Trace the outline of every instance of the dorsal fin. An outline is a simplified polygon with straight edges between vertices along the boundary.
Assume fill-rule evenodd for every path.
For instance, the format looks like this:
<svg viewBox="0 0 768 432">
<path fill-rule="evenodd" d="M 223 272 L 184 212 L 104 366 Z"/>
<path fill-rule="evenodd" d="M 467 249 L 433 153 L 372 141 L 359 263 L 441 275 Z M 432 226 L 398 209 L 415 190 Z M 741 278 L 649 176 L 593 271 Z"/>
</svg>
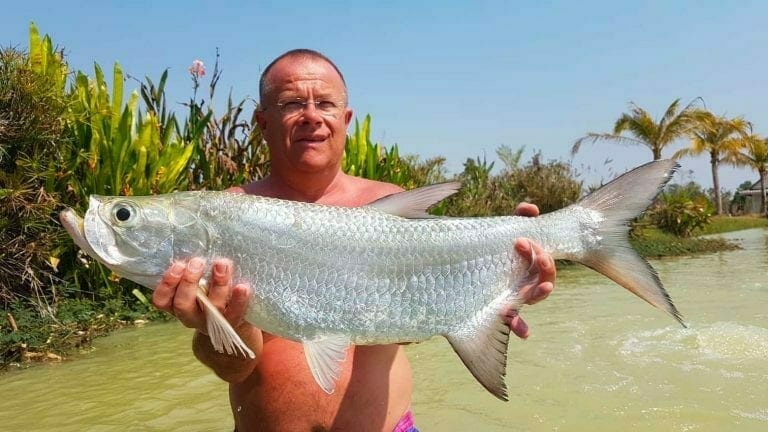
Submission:
<svg viewBox="0 0 768 432">
<path fill-rule="evenodd" d="M 461 182 L 446 182 L 414 189 L 386 196 L 368 205 L 383 212 L 407 218 L 428 218 L 433 217 L 426 212 L 428 208 L 460 190 Z"/>
</svg>

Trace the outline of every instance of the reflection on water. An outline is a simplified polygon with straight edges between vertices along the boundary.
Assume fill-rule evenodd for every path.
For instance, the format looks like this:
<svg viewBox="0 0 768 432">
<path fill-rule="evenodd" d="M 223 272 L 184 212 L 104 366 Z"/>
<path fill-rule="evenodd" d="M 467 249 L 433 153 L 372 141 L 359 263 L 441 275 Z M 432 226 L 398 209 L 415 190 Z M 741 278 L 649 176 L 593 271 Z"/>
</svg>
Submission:
<svg viewBox="0 0 768 432">
<path fill-rule="evenodd" d="M 507 404 L 494 399 L 477 384 L 446 343 L 440 338 L 407 348 L 414 367 L 415 382 L 414 407 L 418 425 L 425 431 L 580 431 L 584 430 L 663 431 L 768 431 L 768 259 L 766 231 L 750 230 L 727 235 L 741 240 L 745 250 L 688 258 L 667 259 L 653 262 L 689 325 L 687 329 L 597 274 L 583 268 L 570 268 L 560 272 L 557 291 L 543 304 L 524 311 L 533 333 L 528 341 L 510 341 L 508 377 L 511 399 Z M 195 361 L 190 354 L 190 332 L 175 323 L 119 332 L 98 341 L 94 350 L 73 361 L 0 376 L 0 430 L 55 431 L 191 431 L 232 430 L 226 386 Z"/>
</svg>

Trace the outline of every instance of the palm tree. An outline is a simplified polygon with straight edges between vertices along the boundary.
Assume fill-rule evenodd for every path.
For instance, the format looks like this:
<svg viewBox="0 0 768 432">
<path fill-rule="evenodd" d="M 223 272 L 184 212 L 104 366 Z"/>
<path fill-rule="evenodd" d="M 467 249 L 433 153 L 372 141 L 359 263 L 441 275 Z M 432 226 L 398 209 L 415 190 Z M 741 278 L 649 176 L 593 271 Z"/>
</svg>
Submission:
<svg viewBox="0 0 768 432">
<path fill-rule="evenodd" d="M 686 156 L 699 155 L 706 152 L 710 155 L 713 183 L 717 214 L 722 214 L 722 206 L 718 170 L 720 162 L 729 159 L 743 147 L 745 138 L 751 130 L 751 123 L 740 117 L 730 118 L 723 116 L 717 116 L 708 111 L 696 110 L 691 113 L 695 125 L 690 132 L 691 140 L 691 147 L 680 150 L 672 156 L 676 159 Z"/>
<path fill-rule="evenodd" d="M 768 207 L 766 197 L 765 181 L 768 176 L 768 139 L 763 138 L 756 134 L 751 134 L 743 138 L 743 147 L 741 151 L 727 156 L 724 162 L 737 166 L 742 166 L 751 168 L 758 172 L 759 176 L 761 195 L 761 211 L 763 216 L 768 216 Z"/>
<path fill-rule="evenodd" d="M 671 103 L 662 117 L 657 123 L 648 112 L 630 101 L 630 113 L 624 113 L 617 119 L 612 133 L 589 133 L 575 141 L 571 149 L 572 156 L 577 153 L 583 142 L 588 141 L 594 143 L 600 141 L 612 141 L 619 144 L 634 145 L 639 145 L 649 148 L 653 154 L 653 160 L 661 159 L 662 150 L 674 141 L 687 135 L 692 123 L 690 115 L 694 108 L 695 102 L 700 101 L 699 97 L 679 111 L 680 98 Z M 620 135 L 625 131 L 629 132 L 633 137 Z"/>
</svg>

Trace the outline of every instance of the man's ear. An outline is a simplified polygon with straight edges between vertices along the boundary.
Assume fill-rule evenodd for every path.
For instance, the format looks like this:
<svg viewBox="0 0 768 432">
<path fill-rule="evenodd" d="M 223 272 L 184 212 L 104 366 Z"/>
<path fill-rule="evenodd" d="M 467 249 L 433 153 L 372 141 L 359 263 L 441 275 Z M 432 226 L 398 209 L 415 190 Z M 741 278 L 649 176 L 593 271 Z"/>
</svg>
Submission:
<svg viewBox="0 0 768 432">
<path fill-rule="evenodd" d="M 258 125 L 261 130 L 266 130 L 267 125 L 266 118 L 263 111 L 258 108 L 254 111 L 254 116 Z"/>
<path fill-rule="evenodd" d="M 350 108 L 346 108 L 344 115 L 345 115 L 345 125 L 347 128 L 351 124 L 351 120 L 353 115 L 353 110 Z"/>
</svg>

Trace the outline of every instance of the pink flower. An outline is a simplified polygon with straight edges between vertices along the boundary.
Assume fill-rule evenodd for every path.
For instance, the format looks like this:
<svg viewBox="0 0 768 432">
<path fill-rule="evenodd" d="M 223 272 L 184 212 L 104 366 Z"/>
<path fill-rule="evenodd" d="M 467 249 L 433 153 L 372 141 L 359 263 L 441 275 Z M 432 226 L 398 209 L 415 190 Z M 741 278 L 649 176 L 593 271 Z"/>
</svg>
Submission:
<svg viewBox="0 0 768 432">
<path fill-rule="evenodd" d="M 205 72 L 206 72 L 204 63 L 201 60 L 197 59 L 192 62 L 192 64 L 188 70 L 193 77 L 199 78 L 205 76 Z"/>
</svg>

